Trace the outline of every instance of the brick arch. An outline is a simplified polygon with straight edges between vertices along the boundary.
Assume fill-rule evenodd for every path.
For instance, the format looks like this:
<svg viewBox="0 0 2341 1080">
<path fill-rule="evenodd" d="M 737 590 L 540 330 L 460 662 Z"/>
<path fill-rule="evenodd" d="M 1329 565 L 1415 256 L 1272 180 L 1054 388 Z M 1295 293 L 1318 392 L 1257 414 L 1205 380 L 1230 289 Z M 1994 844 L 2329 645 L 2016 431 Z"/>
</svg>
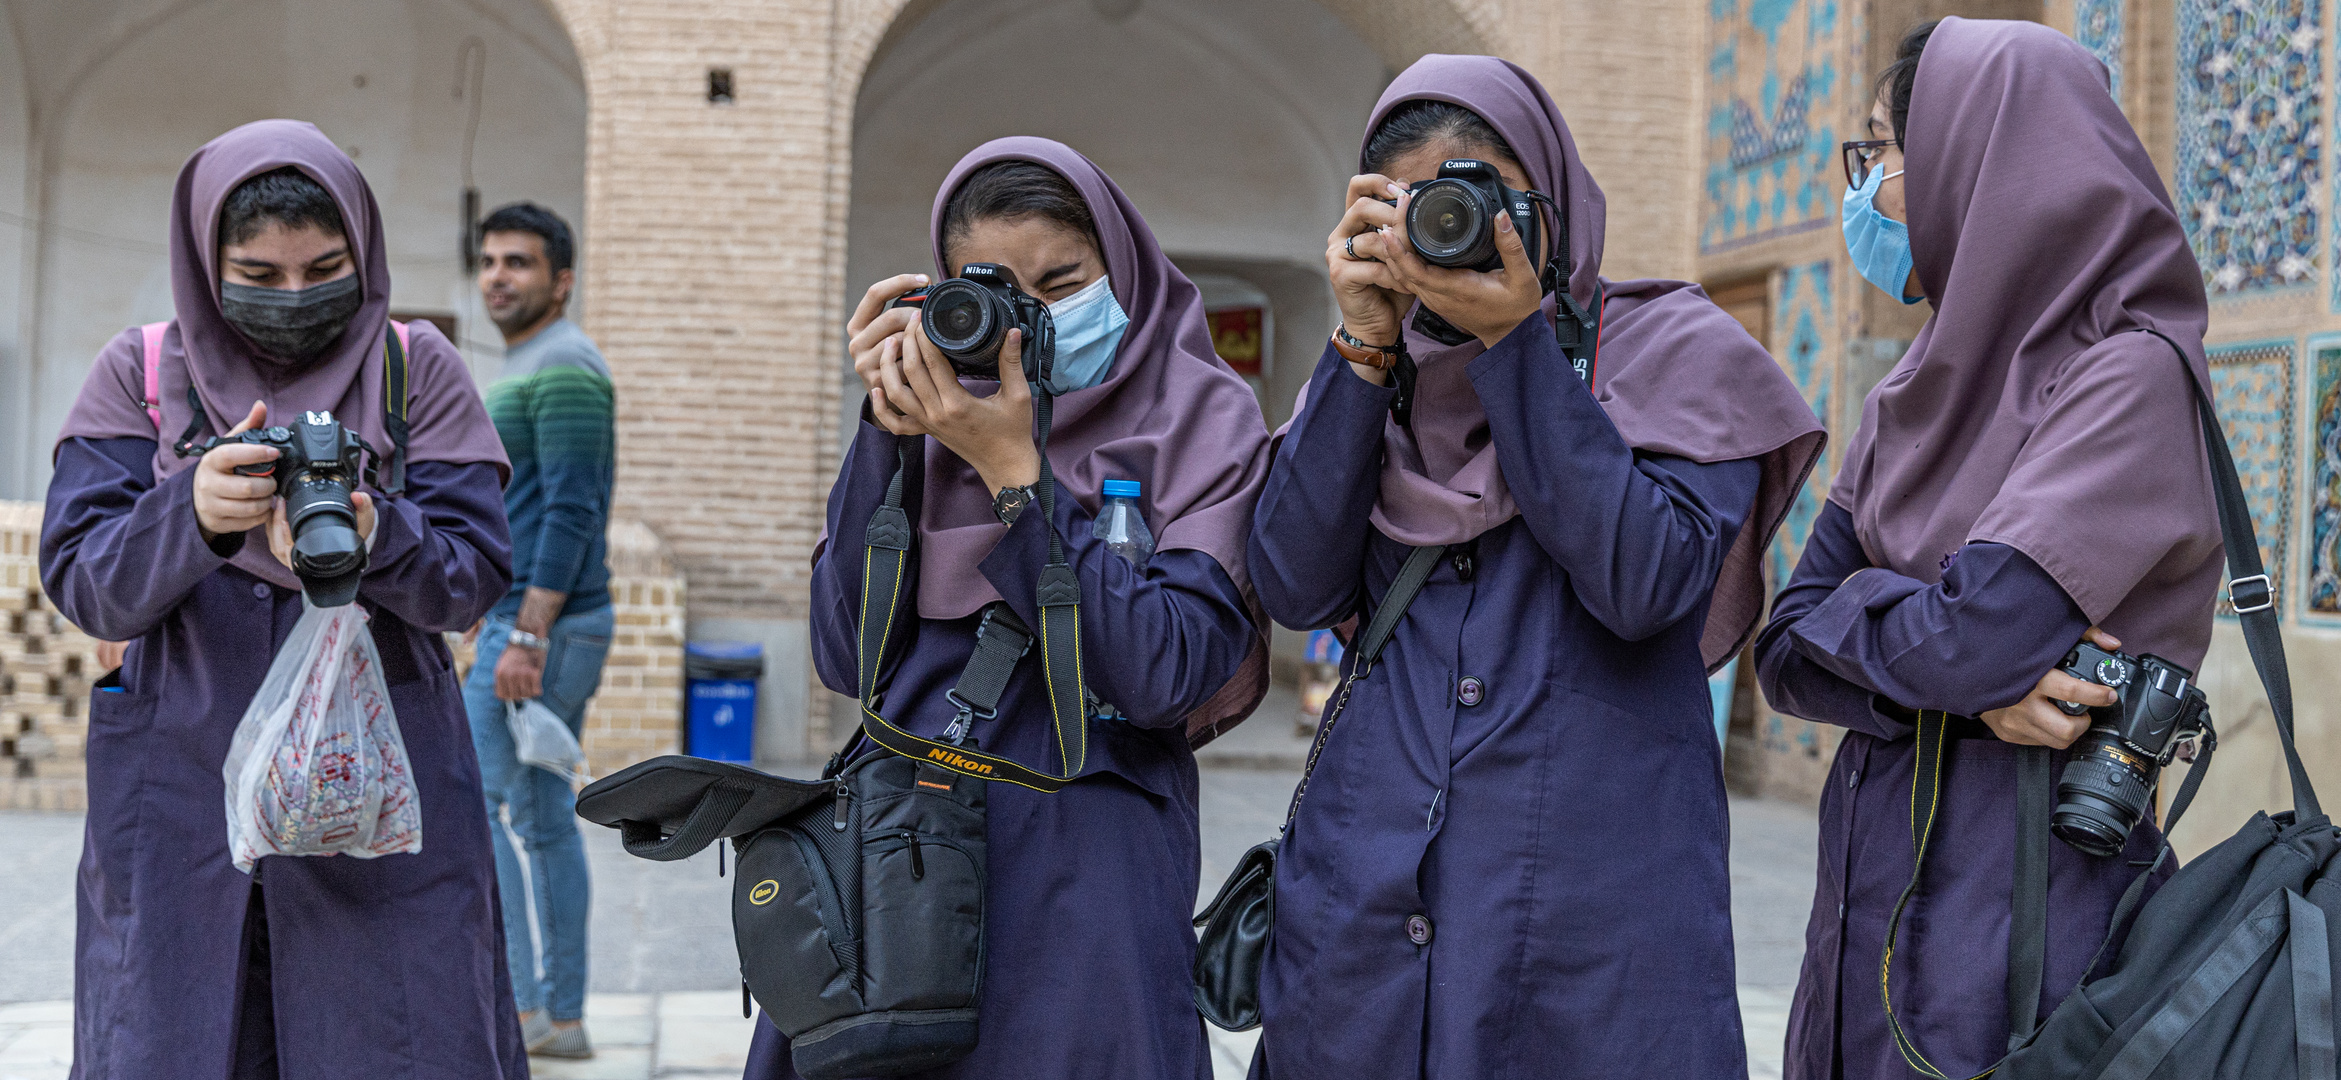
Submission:
<svg viewBox="0 0 2341 1080">
<path fill-rule="evenodd" d="M 1314 0 L 1364 39 L 1392 71 L 1400 70 L 1425 53 L 1493 53 L 1502 21 L 1494 0 Z M 836 84 L 849 101 L 858 96 L 860 79 L 877 57 L 950 0 L 848 0 L 839 14 Z M 554 0 L 576 4 L 583 0 Z"/>
</svg>

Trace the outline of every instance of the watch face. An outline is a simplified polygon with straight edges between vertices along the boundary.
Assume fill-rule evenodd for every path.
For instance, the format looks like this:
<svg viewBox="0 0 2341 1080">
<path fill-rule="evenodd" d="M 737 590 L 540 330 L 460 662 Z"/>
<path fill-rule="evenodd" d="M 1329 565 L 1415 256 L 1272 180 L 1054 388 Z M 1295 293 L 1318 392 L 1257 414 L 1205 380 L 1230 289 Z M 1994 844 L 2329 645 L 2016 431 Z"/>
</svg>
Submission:
<svg viewBox="0 0 2341 1080">
<path fill-rule="evenodd" d="M 1030 502 L 1032 495 L 1029 488 L 1009 488 L 1001 491 L 995 498 L 995 513 L 1004 523 L 1013 524 L 1025 506 Z"/>
</svg>

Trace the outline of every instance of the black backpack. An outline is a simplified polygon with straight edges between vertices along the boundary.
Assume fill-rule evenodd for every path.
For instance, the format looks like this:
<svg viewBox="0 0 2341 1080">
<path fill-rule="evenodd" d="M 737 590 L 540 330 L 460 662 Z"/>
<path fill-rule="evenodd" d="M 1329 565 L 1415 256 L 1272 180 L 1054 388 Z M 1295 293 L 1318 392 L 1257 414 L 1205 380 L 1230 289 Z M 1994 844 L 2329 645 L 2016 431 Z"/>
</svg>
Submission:
<svg viewBox="0 0 2341 1080">
<path fill-rule="evenodd" d="M 2229 571 L 2228 593 L 2268 698 L 2289 768 L 2294 810 L 2253 816 L 2236 835 L 2182 866 L 2140 907 L 2148 881 L 2170 855 L 2168 840 L 2121 899 L 2110 922 L 2107 944 L 2135 912 L 2127 937 L 2106 974 L 2077 986 L 2044 1022 L 2036 1022 L 2045 950 L 2049 800 L 2045 752 L 2024 755 L 2019 780 L 2020 815 L 2010 948 L 2010 1054 L 1982 1074 L 2010 1080 L 2336 1080 L 2334 974 L 2341 969 L 2341 871 L 2334 870 L 2341 834 L 2322 811 L 2295 742 L 2289 678 L 2272 597 L 2239 478 L 2211 404 L 2196 385 L 2197 409 L 2209 455 Z M 2209 736 L 2172 803 L 2168 824 L 2174 827 L 2199 787 L 2215 744 Z M 1888 1005 L 1889 1024 L 1907 1061 L 1925 1076 L 1944 1078 L 1904 1036 Z M 1926 733 L 1921 731 L 1921 789 L 1940 763 L 1925 761 Z M 1920 810 L 1920 861 L 1933 814 Z M 2087 970 L 2097 971 L 2105 945 Z"/>
<path fill-rule="evenodd" d="M 577 799 L 580 817 L 621 830 L 629 854 L 675 861 L 726 838 L 738 854 L 732 911 L 743 982 L 743 1015 L 751 996 L 790 1044 L 792 1065 L 805 1080 L 892 1076 L 937 1069 L 975 1049 L 984 960 L 986 837 L 984 782 L 996 780 L 1054 793 L 1083 771 L 1091 708 L 1079 672 L 1079 583 L 1052 528 L 1049 561 L 1037 583 L 1042 631 L 1029 631 L 1003 602 L 988 606 L 979 625 L 975 652 L 949 695 L 959 713 L 942 741 L 915 736 L 886 720 L 879 690 L 887 646 L 908 599 L 901 589 L 915 532 L 902 502 L 911 447 L 907 448 L 867 531 L 857 646 L 861 725 L 816 781 L 792 780 L 725 763 L 675 756 L 647 760 L 589 785 Z M 979 749 L 973 728 L 990 719 L 1018 661 L 1037 644 L 1041 652 L 1062 776 L 1037 771 Z M 1035 382 L 1043 465 L 1036 510 L 1053 523 L 1054 484 L 1045 456 L 1050 411 L 1047 392 Z M 864 737 L 881 748 L 855 756 Z"/>
</svg>

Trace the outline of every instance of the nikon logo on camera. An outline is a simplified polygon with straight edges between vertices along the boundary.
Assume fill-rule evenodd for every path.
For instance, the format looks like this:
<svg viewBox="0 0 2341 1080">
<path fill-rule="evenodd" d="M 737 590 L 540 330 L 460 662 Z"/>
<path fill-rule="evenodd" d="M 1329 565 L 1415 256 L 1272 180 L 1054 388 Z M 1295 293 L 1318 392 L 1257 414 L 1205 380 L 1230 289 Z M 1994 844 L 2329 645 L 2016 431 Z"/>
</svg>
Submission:
<svg viewBox="0 0 2341 1080">
<path fill-rule="evenodd" d="M 773 879 L 764 879 L 753 886 L 749 892 L 748 897 L 750 904 L 754 906 L 762 906 L 771 902 L 780 890 L 777 881 Z"/>
<path fill-rule="evenodd" d="M 929 758 L 951 767 L 969 771 L 988 776 L 994 771 L 992 766 L 963 756 L 943 748 L 937 747 L 929 750 Z"/>
</svg>

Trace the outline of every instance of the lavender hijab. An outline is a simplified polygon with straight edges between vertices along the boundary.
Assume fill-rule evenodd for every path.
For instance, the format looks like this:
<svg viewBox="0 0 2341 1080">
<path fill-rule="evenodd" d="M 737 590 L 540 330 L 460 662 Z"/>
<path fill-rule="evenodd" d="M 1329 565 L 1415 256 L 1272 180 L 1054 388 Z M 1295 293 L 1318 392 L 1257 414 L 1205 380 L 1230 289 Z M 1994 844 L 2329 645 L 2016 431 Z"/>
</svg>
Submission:
<svg viewBox="0 0 2341 1080">
<path fill-rule="evenodd" d="M 2199 269 L 2153 162 L 2110 96 L 2104 67 L 2072 40 L 2038 24 L 1946 18 L 1933 33 L 1920 62 L 1904 136 L 1909 227 L 1919 281 L 1936 310 L 1903 359 L 1872 392 L 1830 499 L 1849 511 L 1871 563 L 1931 583 L 1966 541 L 2015 546 L 2051 574 L 2090 619 L 2122 639 L 2128 651 L 2150 651 L 2192 668 L 2206 650 L 2222 545 L 2189 377 L 2209 388 L 2202 340 L 2208 309 Z M 2184 350 L 2184 364 L 2167 344 L 2141 329 L 2159 330 Z"/>
<path fill-rule="evenodd" d="M 1812 411 L 1764 348 L 1692 283 L 1654 279 L 1611 282 L 1598 278 L 1605 233 L 1605 198 L 1584 166 L 1557 106 L 1534 77 L 1512 63 L 1494 57 L 1433 54 L 1416 61 L 1385 90 L 1367 125 L 1368 137 L 1403 102 L 1426 99 L 1458 105 L 1485 119 L 1517 154 L 1530 183 L 1566 210 L 1571 257 L 1570 294 L 1587 311 L 1602 303 L 1592 391 L 1622 439 L 1634 449 L 1707 463 L 1758 458 L 1763 472 L 1755 506 L 1720 569 L 1702 640 L 1703 659 L 1711 671 L 1737 654 L 1756 627 L 1764 608 L 1763 553 L 1821 452 L 1826 435 Z M 1410 330 L 1405 339 L 1419 370 L 1411 431 L 1386 423 L 1384 473 L 1372 521 L 1386 536 L 1416 546 L 1464 542 L 1518 515 L 1466 365 L 1485 350 L 1477 340 L 1451 348 Z M 1557 302 L 1547 296 L 1543 311 L 1550 320 Z"/>
<path fill-rule="evenodd" d="M 160 432 L 146 411 L 140 331 L 133 329 L 115 338 L 98 357 L 58 437 L 156 439 L 154 474 L 158 482 L 197 463 L 174 454 L 171 445 L 188 425 L 187 387 L 192 383 L 203 406 L 206 434 L 222 433 L 243 420 L 253 401 L 266 402 L 270 423 L 280 423 L 302 411 L 328 410 L 386 455 L 391 445 L 385 426 L 384 351 L 391 287 L 379 210 L 358 167 L 318 129 L 305 121 L 267 120 L 239 126 L 197 150 L 184 165 L 175 186 L 171 212 L 170 255 L 176 317 L 163 338 L 159 378 Z M 363 304 L 340 339 L 315 361 L 295 368 L 262 354 L 223 318 L 220 307 L 219 224 L 225 200 L 245 179 L 294 165 L 325 188 L 339 207 L 363 291 Z M 493 463 L 508 476 L 506 457 L 459 354 L 429 323 L 417 322 L 410 327 L 408 462 Z M 232 562 L 247 573 L 295 589 L 298 579 L 271 554 L 263 529 L 254 531 Z"/>
<path fill-rule="evenodd" d="M 1091 210 L 1115 299 L 1131 321 L 1106 379 L 1095 387 L 1055 396 L 1048 454 L 1059 492 L 1095 511 L 1105 479 L 1136 479 L 1143 484 L 1142 511 L 1159 551 L 1190 549 L 1212 556 L 1243 593 L 1261 632 L 1238 676 L 1188 722 L 1190 734 L 1250 712 L 1266 689 L 1265 621 L 1253 599 L 1244 559 L 1253 508 L 1267 473 L 1266 432 L 1255 394 L 1214 352 L 1198 289 L 1166 258 L 1140 214 L 1114 182 L 1090 160 L 1059 142 L 1028 136 L 990 141 L 967 154 L 949 173 L 935 200 L 930 235 L 939 270 L 944 276 L 942 227 L 949 198 L 974 170 L 1003 161 L 1033 161 L 1069 180 Z M 978 472 L 934 440 L 926 440 L 924 509 L 920 523 L 920 616 L 938 619 L 963 618 L 1000 597 L 977 567 L 1004 534 Z M 966 382 L 977 393 L 992 393 L 996 383 Z"/>
</svg>

